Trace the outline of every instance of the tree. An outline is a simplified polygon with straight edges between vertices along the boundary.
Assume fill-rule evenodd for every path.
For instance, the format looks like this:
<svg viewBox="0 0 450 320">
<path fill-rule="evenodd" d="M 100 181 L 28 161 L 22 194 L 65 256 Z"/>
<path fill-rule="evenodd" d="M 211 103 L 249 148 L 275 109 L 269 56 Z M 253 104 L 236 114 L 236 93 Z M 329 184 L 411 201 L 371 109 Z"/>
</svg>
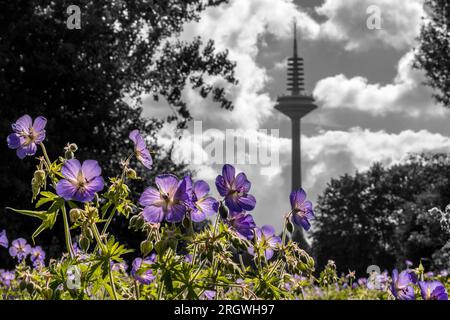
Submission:
<svg viewBox="0 0 450 320">
<path fill-rule="evenodd" d="M 205 45 L 199 37 L 188 43 L 177 39 L 185 23 L 197 20 L 200 13 L 209 7 L 222 4 L 227 0 L 162 0 L 140 1 L 108 0 L 85 0 L 73 1 L 29 0 L 5 1 L 0 2 L 0 98 L 1 104 L 0 135 L 4 140 L 11 130 L 10 124 L 26 112 L 32 116 L 42 115 L 48 118 L 47 133 L 51 138 L 47 148 L 52 158 L 62 154 L 66 142 L 76 142 L 80 148 L 77 157 L 81 159 L 98 159 L 106 176 L 118 171 L 121 157 L 126 157 L 130 150 L 127 134 L 133 129 L 140 129 L 148 138 L 156 157 L 152 172 L 144 171 L 138 172 L 144 179 L 138 190 L 149 184 L 154 173 L 171 172 L 181 174 L 186 171 L 186 165 L 175 165 L 171 160 L 171 152 L 159 149 L 156 133 L 165 121 L 178 121 L 179 126 L 184 126 L 190 118 L 190 113 L 181 95 L 187 85 L 197 90 L 205 98 L 210 96 L 224 108 L 231 110 L 232 106 L 226 97 L 224 89 L 209 83 L 206 78 L 211 76 L 224 78 L 225 82 L 235 84 L 234 63 L 228 60 L 226 52 L 216 52 L 213 41 L 208 41 Z M 0 147 L 0 175 L 3 181 L 0 187 L 0 229 L 7 228 L 12 238 L 28 233 L 37 226 L 28 224 L 30 220 L 4 212 L 3 207 L 29 203 L 31 196 L 22 177 L 32 177 L 34 161 L 29 158 L 20 162 L 4 141 Z M 141 117 L 142 109 L 141 98 L 144 94 L 152 95 L 155 100 L 164 99 L 175 112 L 169 119 L 145 119 Z M 67 8 L 75 3 L 81 10 L 80 29 L 69 29 L 67 25 L 68 13 Z M 55 250 L 59 250 L 59 241 L 43 236 L 39 238 L 42 244 L 48 245 L 53 242 Z"/>
<path fill-rule="evenodd" d="M 427 84 L 436 91 L 434 96 L 438 102 L 443 103 L 446 107 L 450 107 L 450 13 L 450 3 L 446 0 L 426 0 L 425 4 L 429 16 L 422 26 L 419 38 L 420 42 L 416 56 L 415 66 L 425 71 L 428 79 Z"/>
<path fill-rule="evenodd" d="M 432 207 L 445 208 L 450 201 L 450 157 L 444 154 L 428 155 L 411 155 L 407 162 L 386 169 L 380 164 L 374 164 L 367 172 L 357 173 L 353 176 L 347 175 L 331 180 L 324 192 L 319 198 L 316 208 L 317 218 L 315 222 L 316 228 L 313 233 L 313 250 L 320 268 L 326 264 L 329 259 L 335 260 L 340 271 L 356 270 L 363 275 L 369 265 L 377 265 L 383 268 L 391 269 L 396 266 L 403 267 L 406 258 L 417 263 L 422 259 L 429 266 L 437 257 L 431 258 L 446 244 L 446 236 L 441 232 L 439 215 L 430 213 Z"/>
</svg>

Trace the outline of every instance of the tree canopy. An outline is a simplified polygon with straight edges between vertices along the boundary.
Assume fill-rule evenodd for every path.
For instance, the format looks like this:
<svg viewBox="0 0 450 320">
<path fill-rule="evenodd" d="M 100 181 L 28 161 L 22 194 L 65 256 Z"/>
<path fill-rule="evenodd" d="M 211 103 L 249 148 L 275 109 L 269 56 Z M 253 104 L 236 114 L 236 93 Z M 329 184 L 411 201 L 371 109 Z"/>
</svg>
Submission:
<svg viewBox="0 0 450 320">
<path fill-rule="evenodd" d="M 417 51 L 415 67 L 425 70 L 427 78 L 427 84 L 435 90 L 435 97 L 437 101 L 450 108 L 450 15 L 450 3 L 446 0 L 426 0 L 425 4 L 428 14 L 428 18 L 424 21 L 419 38 L 420 43 Z"/>
<path fill-rule="evenodd" d="M 186 165 L 176 165 L 170 160 L 171 152 L 160 149 L 155 134 L 165 121 L 177 121 L 181 127 L 191 118 L 188 108 L 182 97 L 183 90 L 188 86 L 198 90 L 202 98 L 210 97 L 225 109 L 233 108 L 224 89 L 209 83 L 206 79 L 211 76 L 222 78 L 226 83 L 235 84 L 234 63 L 229 60 L 227 52 L 216 52 L 213 41 L 196 38 L 191 41 L 181 41 L 178 36 L 186 23 L 199 19 L 200 13 L 209 7 L 222 4 L 227 0 L 159 0 L 143 1 L 103 0 L 54 1 L 46 0 L 0 1 L 0 101 L 1 105 L 0 132 L 4 142 L 0 147 L 0 174 L 4 182 L 0 187 L 0 203 L 2 207 L 30 203 L 31 195 L 22 177 L 32 177 L 33 168 L 30 161 L 19 162 L 14 152 L 7 149 L 6 136 L 11 132 L 11 123 L 25 113 L 34 117 L 41 115 L 48 118 L 47 133 L 51 138 L 47 148 L 51 157 L 61 155 L 67 142 L 77 143 L 80 148 L 76 155 L 81 159 L 94 158 L 99 161 L 106 176 L 119 165 L 120 157 L 126 157 L 130 149 L 128 134 L 133 129 L 139 129 L 149 140 L 155 153 L 154 172 L 168 172 L 181 173 L 186 170 Z M 142 95 L 151 95 L 155 100 L 164 99 L 175 112 L 169 119 L 146 119 L 142 117 Z M 36 227 L 1 209 L 0 228 L 7 228 L 12 237 L 20 235 L 18 231 L 26 233 Z M 69 5 L 77 5 L 81 11 L 81 29 L 71 29 L 67 28 L 68 10 Z M 152 173 L 141 171 L 140 175 L 144 178 L 142 185 L 149 184 Z M 48 245 L 53 240 L 43 237 L 42 242 Z"/>
<path fill-rule="evenodd" d="M 341 271 L 355 270 L 364 275 L 368 266 L 377 264 L 381 268 L 391 269 L 396 266 L 404 267 L 405 259 L 412 260 L 417 265 L 421 258 L 427 266 L 434 265 L 439 258 L 439 251 L 446 243 L 447 239 L 440 226 L 440 216 L 429 212 L 433 207 L 444 208 L 450 203 L 450 157 L 444 154 L 424 155 L 413 155 L 404 163 L 387 168 L 378 163 L 373 165 L 369 170 L 331 180 L 324 192 L 319 198 L 316 210 L 317 217 L 313 234 L 313 249 L 318 261 L 319 266 L 325 265 L 329 259 L 334 260 Z"/>
</svg>

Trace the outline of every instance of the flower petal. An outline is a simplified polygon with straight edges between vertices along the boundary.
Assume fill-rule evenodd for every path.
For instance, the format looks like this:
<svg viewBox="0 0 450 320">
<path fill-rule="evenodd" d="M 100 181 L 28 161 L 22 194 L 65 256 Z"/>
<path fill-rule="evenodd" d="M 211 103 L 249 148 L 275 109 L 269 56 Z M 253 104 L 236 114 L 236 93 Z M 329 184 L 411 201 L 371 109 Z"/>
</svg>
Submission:
<svg viewBox="0 0 450 320">
<path fill-rule="evenodd" d="M 155 178 L 155 182 L 159 190 L 164 193 L 169 195 L 170 197 L 174 195 L 178 187 L 179 181 L 177 177 L 173 175 L 169 174 L 162 174 L 164 175 L 159 175 Z"/>
<path fill-rule="evenodd" d="M 226 164 L 223 166 L 222 173 L 223 178 L 224 176 L 225 182 L 228 186 L 232 186 L 234 184 L 235 176 L 235 169 L 232 165 Z"/>
<path fill-rule="evenodd" d="M 291 206 L 293 209 L 296 208 L 298 209 L 303 202 L 304 202 L 306 198 L 306 194 L 304 190 L 301 188 L 290 193 L 290 200 Z"/>
<path fill-rule="evenodd" d="M 196 202 L 196 205 L 200 211 L 204 212 L 207 216 L 211 216 L 215 214 L 218 210 L 219 203 L 212 197 L 206 197 L 208 198 L 203 198 Z"/>
<path fill-rule="evenodd" d="M 61 172 L 65 179 L 76 180 L 79 172 L 81 170 L 81 166 L 80 162 L 76 159 L 70 159 L 65 162 L 62 168 Z"/>
<path fill-rule="evenodd" d="M 206 213 L 199 210 L 195 210 L 191 212 L 191 217 L 192 221 L 199 223 L 200 222 L 204 221 L 206 218 Z"/>
<path fill-rule="evenodd" d="M 251 187 L 251 183 L 248 180 L 245 174 L 245 173 L 242 172 L 238 174 L 235 180 L 235 189 L 243 193 L 248 193 Z"/>
<path fill-rule="evenodd" d="M 224 177 L 220 175 L 216 177 L 215 184 L 218 191 L 221 196 L 224 197 L 226 196 L 228 192 L 228 188 Z"/>
<path fill-rule="evenodd" d="M 139 203 L 143 206 L 148 206 L 155 205 L 160 206 L 162 205 L 162 201 L 160 193 L 156 188 L 150 187 L 143 192 L 139 200 Z"/>
<path fill-rule="evenodd" d="M 266 239 L 268 239 L 272 237 L 275 234 L 275 230 L 273 226 L 269 225 L 265 225 L 261 227 L 261 229 L 262 233 Z"/>
<path fill-rule="evenodd" d="M 87 160 L 83 162 L 81 169 L 83 173 L 83 175 L 87 181 L 90 181 L 96 177 L 100 176 L 102 171 L 102 170 L 97 161 L 93 160 Z"/>
<path fill-rule="evenodd" d="M 32 127 L 32 118 L 27 114 L 18 119 L 12 126 L 12 129 L 17 133 L 24 132 L 28 133 L 30 128 Z"/>
<path fill-rule="evenodd" d="M 199 180 L 194 183 L 193 190 L 198 200 L 199 199 L 204 197 L 209 193 L 210 189 L 208 183 L 207 183 L 203 180 Z"/>
<path fill-rule="evenodd" d="M 44 130 L 47 123 L 47 119 L 45 117 L 39 116 L 34 120 L 33 127 L 36 132 L 40 132 Z"/>
<path fill-rule="evenodd" d="M 77 192 L 77 188 L 71 183 L 67 180 L 63 179 L 58 182 L 56 187 L 56 191 L 58 195 L 66 200 L 73 200 L 74 198 L 75 193 Z"/>
<path fill-rule="evenodd" d="M 184 205 L 180 204 L 175 204 L 170 207 L 166 214 L 166 221 L 172 223 L 177 223 L 182 221 L 184 216 L 186 212 L 186 208 Z"/>
<path fill-rule="evenodd" d="M 88 183 L 86 187 L 87 191 L 92 193 L 96 193 L 102 191 L 104 187 L 104 180 L 102 177 L 98 176 L 97 176 Z"/>
<path fill-rule="evenodd" d="M 137 158 L 141 163 L 142 165 L 148 169 L 151 169 L 153 164 L 153 160 L 151 155 L 149 151 L 146 149 L 144 149 L 140 151 L 139 156 L 137 156 Z"/>
<path fill-rule="evenodd" d="M 21 143 L 20 136 L 14 133 L 9 135 L 8 134 L 7 140 L 8 148 L 12 149 L 16 149 L 20 147 Z"/>
<path fill-rule="evenodd" d="M 164 215 L 163 208 L 161 207 L 152 206 L 148 206 L 144 208 L 143 212 L 143 216 L 146 221 L 150 223 L 160 223 L 164 220 Z"/>
<path fill-rule="evenodd" d="M 256 200 L 254 196 L 249 194 L 247 195 L 238 197 L 238 204 L 242 209 L 246 211 L 250 211 L 254 209 L 256 205 Z"/>
</svg>

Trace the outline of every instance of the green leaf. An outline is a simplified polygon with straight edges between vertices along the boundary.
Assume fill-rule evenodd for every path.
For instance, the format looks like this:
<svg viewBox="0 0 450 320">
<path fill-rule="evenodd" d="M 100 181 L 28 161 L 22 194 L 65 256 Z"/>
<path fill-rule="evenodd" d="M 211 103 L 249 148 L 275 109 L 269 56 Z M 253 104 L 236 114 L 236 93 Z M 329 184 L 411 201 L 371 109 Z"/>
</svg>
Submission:
<svg viewBox="0 0 450 320">
<path fill-rule="evenodd" d="M 24 210 L 20 210 L 8 207 L 6 209 L 20 214 L 37 218 L 43 220 L 45 220 L 47 215 L 47 211 L 40 211 Z"/>
</svg>

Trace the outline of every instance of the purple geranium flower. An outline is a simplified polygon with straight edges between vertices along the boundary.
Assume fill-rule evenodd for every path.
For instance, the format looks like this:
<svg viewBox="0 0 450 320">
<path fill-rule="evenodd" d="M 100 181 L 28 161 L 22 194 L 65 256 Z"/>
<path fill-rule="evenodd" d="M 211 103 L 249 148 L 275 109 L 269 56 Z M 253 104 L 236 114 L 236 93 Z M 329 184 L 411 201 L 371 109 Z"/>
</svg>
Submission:
<svg viewBox="0 0 450 320">
<path fill-rule="evenodd" d="M 268 225 L 264 225 L 261 229 L 256 227 L 255 231 L 256 237 L 256 241 L 259 242 L 259 246 L 265 250 L 265 257 L 268 261 L 273 257 L 274 253 L 274 248 L 275 250 L 280 243 L 281 245 L 281 238 L 275 235 L 275 230 L 273 226 Z M 249 253 L 254 256 L 255 254 L 253 245 L 247 249 Z"/>
<path fill-rule="evenodd" d="M 217 176 L 216 181 L 216 187 L 221 196 L 225 197 L 225 204 L 231 211 L 235 212 L 250 211 L 254 209 L 256 205 L 256 199 L 248 193 L 251 187 L 251 183 L 247 179 L 245 173 L 240 173 L 236 176 L 234 167 L 227 164 L 223 166 L 222 175 Z"/>
<path fill-rule="evenodd" d="M 31 156 L 35 154 L 37 150 L 37 145 L 41 143 L 45 138 L 45 128 L 47 121 L 44 117 L 37 117 L 33 122 L 32 118 L 28 115 L 24 115 L 15 122 L 12 126 L 14 133 L 10 134 L 7 138 L 8 147 L 11 149 L 16 149 L 16 154 L 21 160 L 27 156 Z"/>
<path fill-rule="evenodd" d="M 57 194 L 66 200 L 73 200 L 81 202 L 89 202 L 93 200 L 96 192 L 98 192 L 102 190 L 104 186 L 104 179 L 100 176 L 102 171 L 96 160 L 85 160 L 81 166 L 80 162 L 76 159 L 72 159 L 65 162 L 62 168 L 62 174 L 65 179 L 59 181 L 56 188 Z"/>
<path fill-rule="evenodd" d="M 31 251 L 31 247 L 24 238 L 20 238 L 13 241 L 12 242 L 11 246 L 9 249 L 9 253 L 13 258 L 17 258 L 19 262 L 26 258 L 30 252 Z"/>
<path fill-rule="evenodd" d="M 159 223 L 165 220 L 172 223 L 181 222 L 186 212 L 186 207 L 185 202 L 189 200 L 189 196 L 187 192 L 187 183 L 186 179 L 179 181 L 174 175 L 164 174 L 156 177 L 155 181 L 157 188 L 150 187 L 145 190 L 141 196 L 139 201 L 142 206 L 144 206 L 143 215 L 146 221 L 150 223 Z"/>
<path fill-rule="evenodd" d="M 10 287 L 11 286 L 11 282 L 15 279 L 15 275 L 14 272 L 2 270 L 0 270 L 0 284 L 1 284 L 6 287 Z"/>
<path fill-rule="evenodd" d="M 419 285 L 421 292 L 422 298 L 425 300 L 448 300 L 448 294 L 445 288 L 441 282 L 437 281 L 419 281 Z"/>
<path fill-rule="evenodd" d="M 129 135 L 130 140 L 134 143 L 134 151 L 137 158 L 146 168 L 151 169 L 152 167 L 153 162 L 152 157 L 149 150 L 147 148 L 146 143 L 142 136 L 141 135 L 138 130 L 133 130 Z"/>
<path fill-rule="evenodd" d="M 45 253 L 40 246 L 35 246 L 37 247 L 32 248 L 30 253 L 30 257 L 31 261 L 32 262 L 34 267 L 43 266 L 44 264 L 45 259 L 46 255 Z"/>
<path fill-rule="evenodd" d="M 217 213 L 219 205 L 218 201 L 214 198 L 208 195 L 210 190 L 209 186 L 205 181 L 201 180 L 197 181 L 192 185 L 192 180 L 190 176 L 185 176 L 186 184 L 186 188 L 189 196 L 188 205 L 190 209 L 190 214 L 192 221 L 196 222 L 200 222 L 204 221 L 207 217 L 212 216 Z"/>
<path fill-rule="evenodd" d="M 290 195 L 290 201 L 292 209 L 292 219 L 295 225 L 303 227 L 307 232 L 311 226 L 309 220 L 314 219 L 314 215 L 312 203 L 310 201 L 306 201 L 306 193 L 301 187 L 299 190 L 293 191 Z"/>
<path fill-rule="evenodd" d="M 139 282 L 146 285 L 150 284 L 155 278 L 151 269 L 150 270 L 150 265 L 155 261 L 150 258 L 145 259 L 139 258 L 137 258 L 133 261 L 132 266 L 131 275 Z"/>
<path fill-rule="evenodd" d="M 415 298 L 413 285 L 416 281 L 416 278 L 413 272 L 409 270 L 404 270 L 399 274 L 397 269 L 394 269 L 392 273 L 392 280 L 391 291 L 394 296 L 399 300 L 414 300 Z"/>
<path fill-rule="evenodd" d="M 254 235 L 253 229 L 257 227 L 251 214 L 248 214 L 244 212 L 233 212 L 229 215 L 227 223 L 238 233 L 238 235 L 249 240 L 253 239 Z"/>
<path fill-rule="evenodd" d="M 212 290 L 205 290 L 202 295 L 203 298 L 207 300 L 211 300 L 215 299 L 216 295 L 216 291 Z"/>
<path fill-rule="evenodd" d="M 9 244 L 9 242 L 6 234 L 6 230 L 4 230 L 0 232 L 0 247 L 8 248 Z"/>
</svg>

